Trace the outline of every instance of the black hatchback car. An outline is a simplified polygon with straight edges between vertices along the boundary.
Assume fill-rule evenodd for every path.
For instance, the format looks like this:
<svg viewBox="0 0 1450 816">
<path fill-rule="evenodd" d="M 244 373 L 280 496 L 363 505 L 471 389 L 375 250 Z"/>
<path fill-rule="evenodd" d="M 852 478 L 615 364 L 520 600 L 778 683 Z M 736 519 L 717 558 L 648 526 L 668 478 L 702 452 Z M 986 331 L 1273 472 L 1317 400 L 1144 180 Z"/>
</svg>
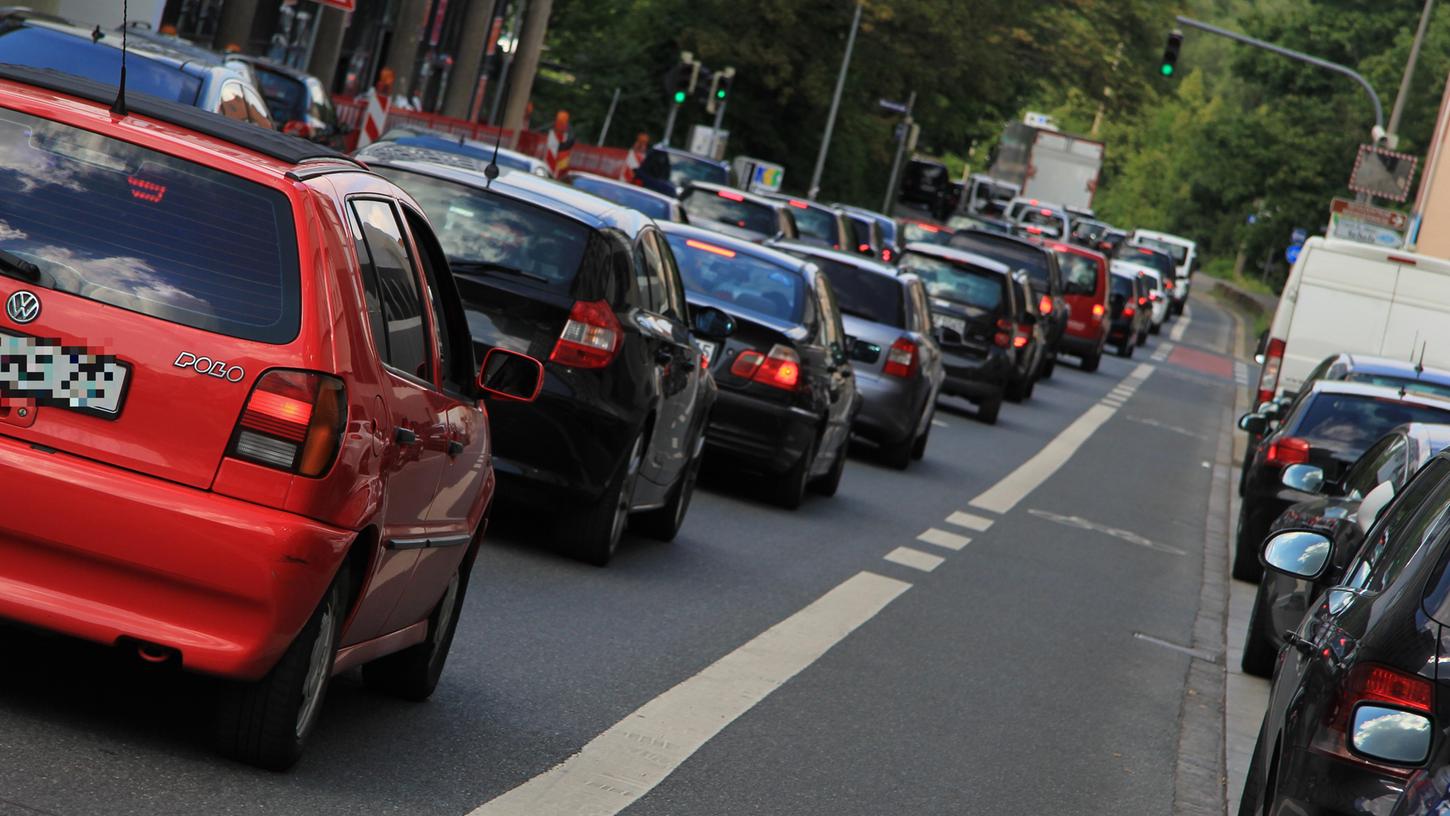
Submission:
<svg viewBox="0 0 1450 816">
<path fill-rule="evenodd" d="M 790 207 L 786 203 L 779 200 L 721 185 L 696 182 L 686 189 L 680 199 L 689 223 L 731 236 L 751 241 L 794 240 L 799 237 L 799 231 Z"/>
<path fill-rule="evenodd" d="M 1280 652 L 1267 710 L 1251 760 L 1239 814 L 1382 814 L 1388 812 L 1412 773 L 1444 746 L 1450 715 L 1450 671 L 1443 658 L 1450 646 L 1450 477 L 1450 453 L 1433 457 L 1383 512 L 1338 581 L 1325 591 L 1286 639 L 1288 645 Z M 1317 530 L 1284 530 L 1265 540 L 1260 556 L 1268 567 L 1300 580 L 1315 581 L 1333 564 L 1335 543 Z"/>
<path fill-rule="evenodd" d="M 940 393 L 967 399 L 978 406 L 978 419 L 988 424 L 995 424 L 1010 381 L 1025 376 L 1015 339 L 1026 308 L 1020 303 L 1022 287 L 1014 283 L 1010 267 L 989 258 L 949 247 L 926 244 L 909 244 L 902 256 L 900 269 L 921 278 L 931 299 L 932 320 L 942 352 L 946 377 Z"/>
<path fill-rule="evenodd" d="M 671 250 L 653 221 L 638 212 L 526 173 L 508 173 L 490 182 L 472 158 L 381 142 L 361 152 L 360 158 L 415 197 L 432 222 L 455 275 L 479 357 L 494 346 L 524 352 L 547 361 L 544 389 L 533 406 L 500 405 L 490 409 L 501 497 L 546 511 L 555 524 L 554 541 L 581 559 L 603 566 L 613 556 L 627 522 L 648 536 L 670 541 L 677 533 L 689 504 L 703 450 L 705 425 L 716 392 L 691 333 L 691 317 Z M 715 311 L 699 316 L 728 331 L 728 316 Z"/>
<path fill-rule="evenodd" d="M 1450 400 L 1401 392 L 1397 389 L 1353 383 L 1320 381 L 1298 395 L 1277 428 L 1266 435 L 1253 454 L 1245 475 L 1243 497 L 1238 521 L 1233 577 L 1257 583 L 1262 574 L 1257 550 L 1275 519 L 1291 505 L 1310 497 L 1282 484 L 1284 468 L 1297 464 L 1310 464 L 1322 469 L 1325 484 L 1339 484 L 1347 470 L 1374 442 L 1398 425 L 1411 422 L 1443 424 L 1450 421 Z M 1254 434 L 1268 430 L 1265 416 L 1252 413 L 1239 418 L 1240 428 Z"/>
<path fill-rule="evenodd" d="M 710 418 L 707 442 L 713 456 L 767 476 L 771 497 L 781 506 L 792 509 L 800 506 L 808 486 L 827 496 L 835 494 L 846 464 L 849 433 L 861 402 L 850 362 L 842 318 L 828 277 L 811 261 L 692 226 L 669 223 L 661 225 L 677 259 L 692 308 L 714 307 L 733 315 L 735 330 L 728 342 L 707 344 L 705 352 L 721 393 Z"/>
<path fill-rule="evenodd" d="M 1040 376 L 1044 379 L 1050 378 L 1055 366 L 1058 350 L 1065 331 L 1069 308 L 1063 296 L 1063 283 L 1057 255 L 1047 246 L 1020 238 L 974 229 L 969 229 L 955 233 L 949 241 L 949 246 L 991 258 L 1010 267 L 1026 271 L 1034 293 L 1039 300 L 1038 309 L 1044 321 L 1046 351 Z"/>
</svg>

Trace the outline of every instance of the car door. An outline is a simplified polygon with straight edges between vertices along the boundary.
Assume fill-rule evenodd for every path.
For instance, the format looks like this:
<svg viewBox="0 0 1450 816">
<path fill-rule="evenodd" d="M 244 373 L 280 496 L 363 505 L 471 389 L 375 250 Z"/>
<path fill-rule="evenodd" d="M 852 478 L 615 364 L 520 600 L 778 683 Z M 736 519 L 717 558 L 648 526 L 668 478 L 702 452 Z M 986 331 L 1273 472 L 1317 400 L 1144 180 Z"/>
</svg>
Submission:
<svg viewBox="0 0 1450 816">
<path fill-rule="evenodd" d="M 641 466 L 641 475 L 657 489 L 650 492 L 636 487 L 636 503 L 647 504 L 661 501 L 695 453 L 691 428 L 695 416 L 694 405 L 699 398 L 700 353 L 690 340 L 683 289 L 670 249 L 656 229 L 646 227 L 636 241 L 635 261 L 642 305 L 635 313 L 635 321 L 651 347 L 656 366 L 660 398 L 650 447 Z"/>
<path fill-rule="evenodd" d="M 828 398 L 825 437 L 818 453 L 818 471 L 827 469 L 834 463 L 838 450 L 843 455 L 855 409 L 856 394 L 854 377 L 845 349 L 845 334 L 838 306 L 828 279 L 823 273 L 814 276 L 814 291 L 819 312 L 819 342 L 825 353 L 825 370 Z"/>
<path fill-rule="evenodd" d="M 384 482 L 380 554 L 370 579 L 370 603 L 360 609 L 349 631 L 352 643 L 382 634 L 389 615 L 405 591 L 420 550 L 432 533 L 432 506 L 447 455 L 446 423 L 441 410 L 443 399 L 435 385 L 435 350 L 423 295 L 423 285 L 395 204 L 388 199 L 358 196 L 348 200 L 349 217 L 355 237 L 374 342 L 383 364 L 384 380 L 378 413 L 388 419 L 384 434 L 390 443 L 384 448 L 380 467 Z"/>
<path fill-rule="evenodd" d="M 913 279 L 907 282 L 908 327 L 915 333 L 918 346 L 919 364 L 926 380 L 929 384 L 929 401 L 935 399 L 944 380 L 944 372 L 941 347 L 933 330 L 929 300 L 923 283 L 918 279 Z"/>
</svg>

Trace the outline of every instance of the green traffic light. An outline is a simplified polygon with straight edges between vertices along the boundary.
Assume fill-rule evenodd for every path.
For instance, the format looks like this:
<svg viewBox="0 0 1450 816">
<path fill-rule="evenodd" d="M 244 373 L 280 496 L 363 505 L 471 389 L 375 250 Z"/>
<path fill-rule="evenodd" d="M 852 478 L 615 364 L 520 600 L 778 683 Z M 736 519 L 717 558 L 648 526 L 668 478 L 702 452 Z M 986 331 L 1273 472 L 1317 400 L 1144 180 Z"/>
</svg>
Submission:
<svg viewBox="0 0 1450 816">
<path fill-rule="evenodd" d="M 676 91 L 674 95 L 674 100 L 676 104 L 683 104 L 686 98 L 686 93 L 683 91 Z"/>
<path fill-rule="evenodd" d="M 722 89 L 717 91 L 716 95 L 718 99 L 724 99 L 726 96 L 726 91 Z"/>
<path fill-rule="evenodd" d="M 1160 71 L 1163 76 L 1170 77 L 1174 74 L 1175 68 L 1172 64 L 1166 64 L 1166 63 L 1161 66 Z"/>
</svg>

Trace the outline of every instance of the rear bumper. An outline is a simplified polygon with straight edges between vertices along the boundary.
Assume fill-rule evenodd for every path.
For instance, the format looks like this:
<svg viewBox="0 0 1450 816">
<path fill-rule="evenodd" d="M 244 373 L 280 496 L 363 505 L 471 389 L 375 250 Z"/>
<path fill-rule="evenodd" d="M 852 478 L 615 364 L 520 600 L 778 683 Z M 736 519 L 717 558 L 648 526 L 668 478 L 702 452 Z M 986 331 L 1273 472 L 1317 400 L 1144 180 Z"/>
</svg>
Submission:
<svg viewBox="0 0 1450 816">
<path fill-rule="evenodd" d="M 573 376 L 566 383 L 549 370 L 544 391 L 534 404 L 491 403 L 489 408 L 494 446 L 494 464 L 501 488 L 500 495 L 507 502 L 547 508 L 563 501 L 573 504 L 587 504 L 597 500 L 620 467 L 645 416 L 642 409 L 637 416 L 613 404 L 601 390 L 601 377 Z"/>
<path fill-rule="evenodd" d="M 258 679 L 273 666 L 312 613 L 356 534 L 299 516 L 58 453 L 46 453 L 0 437 L 0 484 L 5 485 L 6 512 L 0 515 L 0 617 L 105 645 L 129 637 L 177 649 L 187 669 L 240 679 Z"/>
<path fill-rule="evenodd" d="M 821 419 L 806 409 L 776 403 L 745 394 L 721 388 L 710 416 L 706 434 L 706 447 L 709 452 L 750 468 L 776 473 L 784 472 L 801 459 L 818 434 Z"/>
<path fill-rule="evenodd" d="M 1013 368 L 1012 362 L 1005 351 L 993 349 L 986 357 L 976 357 L 953 353 L 944 349 L 943 358 L 946 377 L 942 389 L 944 394 L 966 398 L 975 402 L 988 401 L 1001 398 L 1003 389 Z"/>
<path fill-rule="evenodd" d="M 930 385 L 925 378 L 919 375 L 908 380 L 856 370 L 856 388 L 863 398 L 863 403 L 853 423 L 853 431 L 875 442 L 895 443 L 905 439 L 914 434 L 921 418 L 920 411 Z"/>
<path fill-rule="evenodd" d="M 1077 356 L 1088 356 L 1098 353 L 1101 349 L 1105 340 L 1105 333 L 1099 331 L 1090 337 L 1074 335 L 1067 335 L 1063 337 L 1060 350 L 1065 353 Z"/>
</svg>

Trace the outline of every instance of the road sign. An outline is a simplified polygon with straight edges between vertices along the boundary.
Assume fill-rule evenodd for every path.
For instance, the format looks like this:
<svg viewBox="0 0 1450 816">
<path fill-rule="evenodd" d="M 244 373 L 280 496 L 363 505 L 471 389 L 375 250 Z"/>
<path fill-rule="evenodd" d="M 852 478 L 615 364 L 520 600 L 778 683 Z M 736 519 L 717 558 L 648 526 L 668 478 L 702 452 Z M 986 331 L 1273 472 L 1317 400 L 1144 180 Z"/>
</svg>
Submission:
<svg viewBox="0 0 1450 816">
<path fill-rule="evenodd" d="M 1404 245 L 1404 237 L 1408 224 L 1408 218 L 1406 214 L 1362 203 L 1337 198 L 1332 200 L 1329 232 L 1329 236 L 1390 248 L 1398 248 Z"/>
<path fill-rule="evenodd" d="M 1297 228 L 1292 232 L 1291 243 L 1296 244 L 1302 244 L 1308 238 L 1308 231 L 1303 228 Z"/>
<path fill-rule="evenodd" d="M 1285 251 L 1285 257 L 1288 263 L 1292 264 L 1296 263 L 1299 256 L 1302 250 L 1302 244 L 1290 244 Z"/>
<path fill-rule="evenodd" d="M 878 105 L 881 109 L 898 114 L 905 114 L 909 111 L 906 103 L 880 98 L 878 101 Z"/>
<path fill-rule="evenodd" d="M 1371 145 L 1361 144 L 1348 187 L 1352 191 L 1377 196 L 1399 202 L 1407 201 L 1417 162 L 1417 157 Z"/>
</svg>

